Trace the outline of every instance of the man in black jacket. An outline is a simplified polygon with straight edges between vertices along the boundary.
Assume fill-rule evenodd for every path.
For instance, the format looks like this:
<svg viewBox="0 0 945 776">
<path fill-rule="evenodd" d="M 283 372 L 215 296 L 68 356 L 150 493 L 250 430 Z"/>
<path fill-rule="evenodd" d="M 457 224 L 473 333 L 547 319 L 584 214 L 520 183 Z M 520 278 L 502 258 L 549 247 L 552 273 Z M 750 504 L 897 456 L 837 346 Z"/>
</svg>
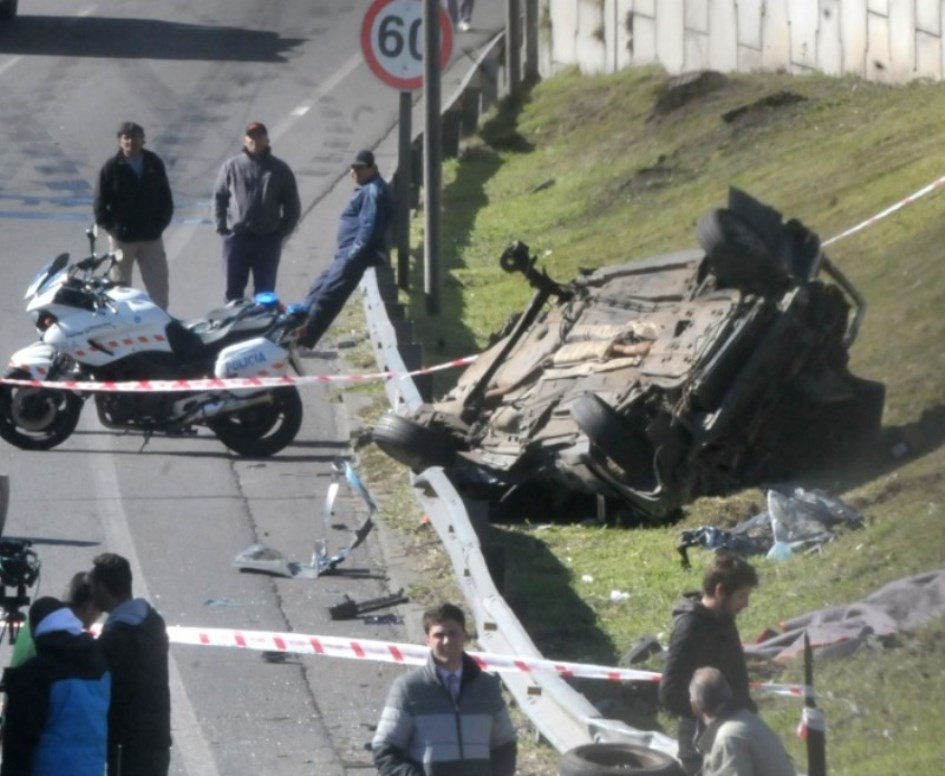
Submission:
<svg viewBox="0 0 945 776">
<path fill-rule="evenodd" d="M 167 309 L 169 296 L 168 264 L 162 238 L 163 232 L 170 223 L 174 208 L 170 187 L 163 162 L 155 153 L 144 149 L 145 135 L 143 128 L 137 123 L 126 121 L 118 128 L 119 152 L 105 162 L 100 172 L 95 189 L 94 210 L 96 224 L 107 231 L 111 239 L 111 250 L 120 256 L 109 272 L 111 279 L 123 285 L 131 285 L 133 265 L 137 261 L 144 285 L 155 304 Z"/>
<path fill-rule="evenodd" d="M 689 686 L 696 669 L 705 666 L 716 668 L 725 676 L 732 690 L 734 709 L 746 708 L 753 712 L 757 709 L 749 694 L 749 679 L 743 650 L 735 619 L 739 612 L 748 606 L 751 592 L 759 584 L 756 570 L 739 555 L 719 552 L 704 574 L 701 594 L 696 592 L 685 594 L 682 602 L 673 612 L 675 623 L 659 688 L 660 705 L 679 718 L 678 736 L 679 746 L 678 757 L 687 775 L 699 772 L 702 759 L 694 744 L 697 726 L 690 703 Z"/>
<path fill-rule="evenodd" d="M 144 599 L 132 599 L 132 574 L 128 560 L 118 554 L 104 553 L 94 559 L 90 577 L 93 599 L 101 610 L 110 613 L 98 638 L 112 675 L 111 705 L 109 709 L 108 776 L 167 776 L 170 762 L 170 701 L 168 663 L 168 640 L 164 619 Z"/>
</svg>

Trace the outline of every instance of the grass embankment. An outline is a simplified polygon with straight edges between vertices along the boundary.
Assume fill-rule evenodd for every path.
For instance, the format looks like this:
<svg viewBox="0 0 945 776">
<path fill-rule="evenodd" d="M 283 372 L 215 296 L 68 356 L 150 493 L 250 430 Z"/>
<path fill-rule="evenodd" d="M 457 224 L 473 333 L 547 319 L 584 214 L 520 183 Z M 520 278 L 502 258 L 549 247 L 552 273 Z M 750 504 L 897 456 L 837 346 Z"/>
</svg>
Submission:
<svg viewBox="0 0 945 776">
<path fill-rule="evenodd" d="M 582 267 L 596 267 L 696 245 L 695 223 L 708 208 L 725 206 L 728 185 L 736 185 L 830 238 L 945 174 L 945 146 L 941 141 L 945 84 L 918 83 L 894 88 L 856 80 L 764 74 L 735 77 L 667 112 L 655 111 L 667 77 L 654 68 L 604 77 L 560 76 L 540 84 L 522 101 L 503 105 L 444 172 L 443 315 L 428 319 L 419 292 L 410 302 L 428 364 L 479 351 L 510 313 L 520 310 L 531 294 L 521 277 L 502 274 L 496 258 L 514 238 L 529 244 L 553 279 L 568 280 Z M 945 297 L 943 192 L 937 192 L 827 250 L 870 303 L 866 321 L 852 354 L 853 373 L 887 384 L 885 426 L 899 426 L 913 445 L 913 456 L 858 470 L 824 472 L 817 483 L 860 509 L 868 519 L 865 530 L 849 534 L 813 556 L 759 562 L 762 585 L 739 623 L 746 640 L 790 617 L 823 607 L 857 601 L 891 580 L 943 567 L 945 529 L 942 439 L 945 435 Z M 680 530 L 705 525 L 729 526 L 763 508 L 763 493 L 750 491 L 724 499 L 703 499 L 688 508 L 682 524 L 633 531 L 614 525 L 554 522 L 560 515 L 530 514 L 525 524 L 495 529 L 514 553 L 505 594 L 546 656 L 614 664 L 638 635 L 669 636 L 671 608 L 683 590 L 697 588 L 705 552 L 691 551 L 696 570 L 684 573 L 674 549 Z M 937 738 L 945 720 L 945 622 L 900 637 L 896 645 L 863 649 L 853 656 L 818 662 L 816 685 L 828 718 L 828 761 L 832 775 L 940 774 L 942 746 Z M 761 711 L 803 765 L 803 748 L 792 734 L 801 709 L 795 700 L 767 699 Z M 776 675 L 779 681 L 801 681 L 800 665 L 792 664 Z M 610 601 L 612 589 L 630 593 L 621 604 Z M 447 387 L 448 375 L 437 384 L 438 395 Z M 413 288 L 422 288 L 418 266 Z"/>
</svg>

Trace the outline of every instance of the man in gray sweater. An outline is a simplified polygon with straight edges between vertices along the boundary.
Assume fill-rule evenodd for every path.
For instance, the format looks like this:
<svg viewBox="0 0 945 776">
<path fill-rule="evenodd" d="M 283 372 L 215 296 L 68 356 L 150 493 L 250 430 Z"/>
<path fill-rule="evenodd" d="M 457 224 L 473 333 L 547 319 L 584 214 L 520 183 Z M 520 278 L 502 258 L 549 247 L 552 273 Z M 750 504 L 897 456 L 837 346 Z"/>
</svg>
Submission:
<svg viewBox="0 0 945 776">
<path fill-rule="evenodd" d="M 693 712 L 706 727 L 696 740 L 696 748 L 704 755 L 701 776 L 795 776 L 796 772 L 780 739 L 758 716 L 734 702 L 732 691 L 724 675 L 715 667 L 703 667 L 696 670 L 690 684 L 690 700 Z"/>
<path fill-rule="evenodd" d="M 296 179 L 288 164 L 272 154 L 267 129 L 261 122 L 251 122 L 246 129 L 243 152 L 225 161 L 218 175 L 213 194 L 214 218 L 217 232 L 223 239 L 223 257 L 226 275 L 226 301 L 242 299 L 251 273 L 253 277 L 254 293 L 274 291 L 283 242 L 296 227 L 301 211 Z"/>
<path fill-rule="evenodd" d="M 427 664 L 398 678 L 391 688 L 372 743 L 373 760 L 381 776 L 514 776 L 517 753 L 516 735 L 497 679 L 481 670 L 476 662 L 464 652 L 466 640 L 465 618 L 461 609 L 451 604 L 443 604 L 424 613 L 423 622 L 427 643 L 431 651 Z"/>
</svg>

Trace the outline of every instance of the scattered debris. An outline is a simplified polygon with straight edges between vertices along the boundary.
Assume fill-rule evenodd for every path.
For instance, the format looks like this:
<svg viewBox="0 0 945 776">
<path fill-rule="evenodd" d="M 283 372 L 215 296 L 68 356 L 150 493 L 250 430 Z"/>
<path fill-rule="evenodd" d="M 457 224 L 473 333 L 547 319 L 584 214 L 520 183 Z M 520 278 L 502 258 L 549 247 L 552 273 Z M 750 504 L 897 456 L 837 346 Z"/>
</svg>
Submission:
<svg viewBox="0 0 945 776">
<path fill-rule="evenodd" d="M 329 613 L 332 620 L 341 620 L 354 619 L 362 614 L 395 605 L 408 602 L 409 598 L 403 594 L 403 587 L 398 592 L 385 596 L 358 602 L 346 595 L 341 603 L 329 607 Z"/>
<path fill-rule="evenodd" d="M 332 464 L 332 479 L 327 492 L 323 509 L 324 535 L 316 540 L 312 558 L 308 564 L 287 560 L 280 551 L 259 543 L 251 545 L 236 556 L 232 564 L 242 570 L 263 572 L 287 577 L 315 578 L 335 571 L 354 549 L 360 545 L 373 528 L 377 507 L 360 478 L 348 462 L 338 457 Z M 331 519 L 334 503 L 340 487 L 340 477 L 343 475 L 351 488 L 360 495 L 368 510 L 368 516 L 358 529 L 349 545 L 333 555 L 330 554 L 328 537 L 332 528 Z"/>
<path fill-rule="evenodd" d="M 768 510 L 752 517 L 729 530 L 708 526 L 682 532 L 677 547 L 683 568 L 691 568 L 687 550 L 695 545 L 711 550 L 725 549 L 746 556 L 775 552 L 771 557 L 782 558 L 794 552 L 809 552 L 834 539 L 840 529 L 862 529 L 864 522 L 859 512 L 839 499 L 818 490 L 807 491 L 799 487 L 789 496 L 773 490 L 767 491 Z"/>
</svg>

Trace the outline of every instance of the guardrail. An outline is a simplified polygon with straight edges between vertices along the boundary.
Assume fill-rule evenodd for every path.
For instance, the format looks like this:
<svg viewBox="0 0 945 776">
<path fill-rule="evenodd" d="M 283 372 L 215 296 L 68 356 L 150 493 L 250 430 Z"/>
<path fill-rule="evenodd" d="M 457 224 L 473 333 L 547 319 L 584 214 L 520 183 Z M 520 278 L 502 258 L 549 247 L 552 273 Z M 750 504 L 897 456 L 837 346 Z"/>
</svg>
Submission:
<svg viewBox="0 0 945 776">
<path fill-rule="evenodd" d="M 428 516 L 450 558 L 455 573 L 477 626 L 478 639 L 487 651 L 526 658 L 542 658 L 541 654 L 496 588 L 488 568 L 466 504 L 441 468 L 433 467 L 412 478 L 414 496 Z M 677 745 L 675 740 L 657 732 L 639 731 L 618 720 L 605 719 L 591 702 L 559 676 L 547 674 L 515 674 L 501 677 L 509 691 L 543 737 L 559 752 L 592 742 L 623 742 L 660 750 L 675 757 Z M 401 357 L 394 327 L 389 320 L 375 269 L 369 269 L 362 281 L 363 306 L 378 368 L 403 375 L 386 381 L 385 389 L 392 411 L 400 415 L 421 405 L 422 399 Z"/>
</svg>

